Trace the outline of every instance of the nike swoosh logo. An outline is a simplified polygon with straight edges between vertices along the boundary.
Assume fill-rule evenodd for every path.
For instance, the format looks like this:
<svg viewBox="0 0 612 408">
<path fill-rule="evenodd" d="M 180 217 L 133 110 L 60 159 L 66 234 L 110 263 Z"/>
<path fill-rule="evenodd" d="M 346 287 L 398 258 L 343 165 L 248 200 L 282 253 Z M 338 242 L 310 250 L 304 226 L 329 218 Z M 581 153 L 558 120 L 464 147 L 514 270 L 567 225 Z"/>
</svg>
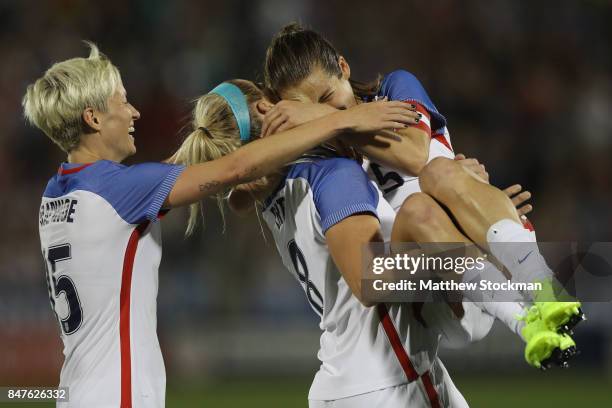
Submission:
<svg viewBox="0 0 612 408">
<path fill-rule="evenodd" d="M 531 254 L 534 251 L 530 251 L 524 258 L 518 260 L 518 264 L 522 264 Z"/>
</svg>

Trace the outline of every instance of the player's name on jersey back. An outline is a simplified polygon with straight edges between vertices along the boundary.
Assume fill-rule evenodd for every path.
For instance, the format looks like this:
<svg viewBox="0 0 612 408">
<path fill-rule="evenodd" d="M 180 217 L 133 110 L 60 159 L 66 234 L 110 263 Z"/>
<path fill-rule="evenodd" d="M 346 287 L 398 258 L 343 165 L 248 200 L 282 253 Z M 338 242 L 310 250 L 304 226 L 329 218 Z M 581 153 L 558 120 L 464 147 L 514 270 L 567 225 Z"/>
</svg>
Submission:
<svg viewBox="0 0 612 408">
<path fill-rule="evenodd" d="M 44 226 L 53 223 L 66 222 L 70 223 L 74 222 L 74 215 L 75 217 L 78 202 L 76 199 L 64 198 L 54 200 L 41 203 L 39 215 L 39 225 Z"/>
</svg>

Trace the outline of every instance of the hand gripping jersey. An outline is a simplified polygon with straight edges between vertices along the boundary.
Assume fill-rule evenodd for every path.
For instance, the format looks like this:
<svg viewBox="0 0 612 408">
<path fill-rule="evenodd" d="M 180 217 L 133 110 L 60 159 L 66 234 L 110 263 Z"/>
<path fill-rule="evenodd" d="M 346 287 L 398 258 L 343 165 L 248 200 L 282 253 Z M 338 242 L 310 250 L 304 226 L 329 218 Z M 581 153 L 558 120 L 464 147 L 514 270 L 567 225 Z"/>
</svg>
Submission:
<svg viewBox="0 0 612 408">
<path fill-rule="evenodd" d="M 165 396 L 165 371 L 156 331 L 156 299 L 158 288 L 158 269 L 161 258 L 161 232 L 158 217 L 161 207 L 183 167 L 156 163 L 141 164 L 128 167 L 114 162 L 105 160 L 83 165 L 63 164 L 48 184 L 42 199 L 39 218 L 40 239 L 47 272 L 47 280 L 51 305 L 59 321 L 65 356 L 59 385 L 69 387 L 69 402 L 58 406 L 83 407 L 163 407 Z"/>
<path fill-rule="evenodd" d="M 267 200 L 263 216 L 274 237 L 277 248 L 284 264 L 302 287 L 310 306 L 320 317 L 321 336 L 318 357 L 321 363 L 310 390 L 309 400 L 334 400 L 406 383 L 411 383 L 406 400 L 417 406 L 448 406 L 450 399 L 464 401 L 457 393 L 440 360 L 436 357 L 439 334 L 425 328 L 413 318 L 408 304 L 366 308 L 354 296 L 331 257 L 326 244 L 325 232 L 335 224 L 354 214 L 368 213 L 378 217 L 384 237 L 388 241 L 395 213 L 357 163 L 344 158 L 313 159 L 293 165 L 280 189 Z"/>
<path fill-rule="evenodd" d="M 391 101 L 404 101 L 414 104 L 422 115 L 420 122 L 416 127 L 425 131 L 431 136 L 428 162 L 437 157 L 445 157 L 453 159 L 455 155 L 453 151 L 448 130 L 446 124 L 446 119 L 438 111 L 420 82 L 413 74 L 403 70 L 398 70 L 390 73 L 384 77 L 377 95 L 379 99 L 386 97 Z M 364 160 L 364 168 L 370 177 L 377 183 L 385 198 L 396 211 L 409 195 L 420 190 L 417 176 L 398 172 L 376 163 Z"/>
</svg>

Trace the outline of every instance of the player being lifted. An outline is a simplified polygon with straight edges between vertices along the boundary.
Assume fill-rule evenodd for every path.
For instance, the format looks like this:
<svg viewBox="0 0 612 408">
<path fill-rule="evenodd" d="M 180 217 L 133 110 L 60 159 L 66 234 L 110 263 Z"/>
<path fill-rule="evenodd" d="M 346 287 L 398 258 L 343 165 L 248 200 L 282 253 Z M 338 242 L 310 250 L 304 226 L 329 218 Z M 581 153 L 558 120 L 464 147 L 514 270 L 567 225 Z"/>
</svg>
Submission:
<svg viewBox="0 0 612 408">
<path fill-rule="evenodd" d="M 278 98 L 326 104 L 335 109 L 344 109 L 375 98 L 404 101 L 415 105 L 422 116 L 419 124 L 397 132 L 403 136 L 399 140 L 382 136 L 364 136 L 350 142 L 373 162 L 365 162 L 369 173 L 385 193 L 385 197 L 396 210 L 405 213 L 405 223 L 396 224 L 395 237 L 403 236 L 404 241 L 429 242 L 456 242 L 475 243 L 492 253 L 511 274 L 513 280 L 524 282 L 543 282 L 544 291 L 529 295 L 535 306 L 522 313 L 517 303 L 484 301 L 478 304 L 526 340 L 525 356 L 528 362 L 537 367 L 555 362 L 564 365 L 566 360 L 574 354 L 575 344 L 569 335 L 574 326 L 583 318 L 579 302 L 557 302 L 553 293 L 554 276 L 541 255 L 533 232 L 524 227 L 512 202 L 506 194 L 485 182 L 466 166 L 455 160 L 445 119 L 438 111 L 418 80 L 407 71 L 395 71 L 385 76 L 381 81 L 365 84 L 350 81 L 350 67 L 329 42 L 316 32 L 291 24 L 275 36 L 267 52 L 265 72 L 266 84 Z M 268 115 L 263 136 L 333 111 L 315 106 L 286 103 L 277 105 Z M 447 208 L 463 231 L 459 231 L 439 203 Z M 517 314 L 526 314 L 522 321 L 515 320 Z M 471 271 L 463 278 L 469 280 L 476 272 Z M 550 345 L 555 345 L 556 352 L 551 356 Z M 488 273 L 502 278 L 500 273 Z M 489 263 L 487 269 L 496 269 Z"/>
<path fill-rule="evenodd" d="M 408 400 L 419 406 L 464 406 L 465 402 L 452 383 L 436 354 L 440 333 L 454 341 L 469 342 L 483 337 L 491 327 L 493 319 L 470 303 L 465 303 L 465 316 L 458 320 L 446 305 L 429 303 L 422 309 L 431 330 L 417 322 L 406 304 L 389 307 L 381 304 L 374 308 L 363 307 L 359 301 L 360 291 L 353 288 L 360 283 L 360 253 L 363 243 L 390 240 L 393 221 L 402 223 L 403 212 L 397 218 L 393 210 L 354 161 L 326 155 L 324 148 L 304 156 L 283 175 L 271 175 L 266 182 L 240 186 L 232 195 L 232 203 L 242 205 L 240 197 L 252 193 L 266 202 L 264 214 L 284 263 L 304 288 L 309 304 L 320 317 L 323 330 L 320 357 L 323 364 L 313 383 L 309 396 L 311 406 L 321 406 L 325 400 L 333 400 L 341 406 L 403 406 Z M 210 93 L 198 99 L 193 116 L 193 131 L 170 160 L 186 164 L 218 159 L 257 137 L 252 130 L 246 138 L 240 130 L 249 126 L 260 130 L 263 117 L 272 107 L 255 84 L 242 80 L 232 80 L 215 89 L 232 89 L 237 92 Z M 192 206 L 187 231 L 191 234 L 197 222 L 199 204 Z M 355 369 L 365 361 L 367 370 Z M 250 120 L 245 122 L 246 112 L 250 112 Z M 393 342 L 390 348 L 387 337 Z"/>
<path fill-rule="evenodd" d="M 67 160 L 50 180 L 43 194 L 39 218 L 40 239 L 46 267 L 50 302 L 60 324 L 65 356 L 59 385 L 70 389 L 70 407 L 163 407 L 165 397 L 165 370 L 156 332 L 156 299 L 158 288 L 158 269 L 161 258 L 160 225 L 158 219 L 170 208 L 194 203 L 227 187 L 264 176 L 308 150 L 346 131 L 369 132 L 403 126 L 414 122 L 415 113 L 399 101 L 365 104 L 248 145 L 220 159 L 186 167 L 174 164 L 150 163 L 126 166 L 119 163 L 136 152 L 134 133 L 140 114 L 128 101 L 119 70 L 91 43 L 89 58 L 75 58 L 55 64 L 28 88 L 23 100 L 25 116 L 67 154 Z"/>
<path fill-rule="evenodd" d="M 322 364 L 313 381 L 308 397 L 310 407 L 325 407 L 333 403 L 337 407 L 367 407 L 434 406 L 467 407 L 466 402 L 454 385 L 437 354 L 440 332 L 417 323 L 407 304 L 364 306 L 353 293 L 353 282 L 361 276 L 360 261 L 349 264 L 341 260 L 350 254 L 360 260 L 361 243 L 390 240 L 395 213 L 356 161 L 345 158 L 321 156 L 315 153 L 304 156 L 281 174 L 270 175 L 263 189 L 255 182 L 255 194 L 265 202 L 263 217 L 271 231 L 284 264 L 304 289 L 309 304 L 320 318 L 321 346 L 318 356 Z M 258 133 L 240 131 L 249 125 L 260 130 L 264 114 L 272 107 L 255 84 L 241 79 L 222 83 L 218 88 L 237 91 L 207 94 L 198 99 L 193 116 L 193 130 L 170 161 L 186 164 L 217 159 L 260 137 Z M 430 304 L 432 326 L 457 326 L 457 320 L 445 305 Z M 198 204 L 192 207 L 187 229 L 190 233 L 197 224 Z M 469 315 L 476 319 L 484 317 L 480 310 L 472 306 Z M 242 186 L 241 193 L 250 187 Z"/>
</svg>

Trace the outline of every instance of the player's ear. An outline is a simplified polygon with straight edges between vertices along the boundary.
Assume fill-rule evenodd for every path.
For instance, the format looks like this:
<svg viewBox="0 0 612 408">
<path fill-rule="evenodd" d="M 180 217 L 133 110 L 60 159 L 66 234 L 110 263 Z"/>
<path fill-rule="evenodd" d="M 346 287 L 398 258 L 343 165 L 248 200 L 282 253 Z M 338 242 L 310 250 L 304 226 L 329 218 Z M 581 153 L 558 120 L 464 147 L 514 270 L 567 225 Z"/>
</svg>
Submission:
<svg viewBox="0 0 612 408">
<path fill-rule="evenodd" d="M 99 131 L 101 127 L 100 120 L 98 116 L 98 112 L 96 111 L 92 108 L 87 108 L 83 111 L 82 118 L 83 120 L 87 126 L 91 129 L 95 131 Z"/>
<path fill-rule="evenodd" d="M 262 115 L 265 115 L 274 105 L 266 99 L 263 99 L 263 98 L 256 102 L 256 108 L 258 112 Z"/>
<path fill-rule="evenodd" d="M 340 68 L 342 73 L 342 79 L 346 80 L 350 79 L 350 67 L 348 63 L 344 57 L 340 55 L 338 62 Z"/>
</svg>

